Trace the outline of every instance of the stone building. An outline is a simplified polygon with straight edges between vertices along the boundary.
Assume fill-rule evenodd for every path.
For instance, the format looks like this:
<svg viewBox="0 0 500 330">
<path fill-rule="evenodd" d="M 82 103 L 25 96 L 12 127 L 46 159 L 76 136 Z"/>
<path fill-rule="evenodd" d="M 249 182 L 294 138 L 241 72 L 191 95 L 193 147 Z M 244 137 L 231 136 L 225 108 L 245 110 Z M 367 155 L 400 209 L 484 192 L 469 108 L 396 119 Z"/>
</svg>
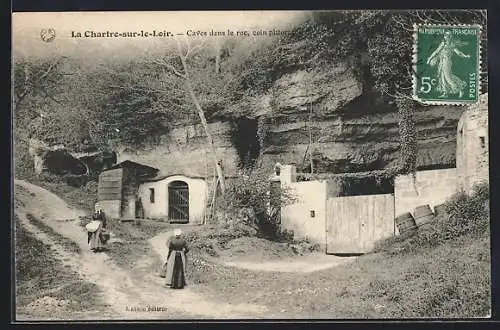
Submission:
<svg viewBox="0 0 500 330">
<path fill-rule="evenodd" d="M 138 189 L 137 195 L 143 212 L 142 217 L 147 218 L 167 220 L 170 223 L 180 223 L 203 224 L 205 217 L 209 192 L 209 187 L 207 181 L 202 177 L 192 177 L 179 174 L 170 174 L 143 180 Z"/>
<path fill-rule="evenodd" d="M 489 154 L 488 147 L 488 94 L 483 94 L 480 98 L 479 102 L 467 108 L 460 119 L 457 128 L 457 153 L 456 157 L 457 179 L 457 189 L 470 193 L 474 184 L 483 181 L 488 181 L 489 175 L 489 163 L 488 158 Z"/>
</svg>

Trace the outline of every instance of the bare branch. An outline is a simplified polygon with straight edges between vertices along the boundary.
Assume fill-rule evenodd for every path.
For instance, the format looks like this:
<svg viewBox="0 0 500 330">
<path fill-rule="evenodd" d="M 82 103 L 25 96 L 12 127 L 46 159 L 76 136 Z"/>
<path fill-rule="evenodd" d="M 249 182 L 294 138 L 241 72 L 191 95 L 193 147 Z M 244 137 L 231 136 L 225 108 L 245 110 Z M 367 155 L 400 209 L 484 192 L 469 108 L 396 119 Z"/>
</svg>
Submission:
<svg viewBox="0 0 500 330">
<path fill-rule="evenodd" d="M 441 11 L 436 11 L 436 12 L 441 18 L 443 23 L 446 22 L 446 19 Z"/>
<path fill-rule="evenodd" d="M 131 90 L 149 92 L 153 92 L 166 93 L 169 91 L 156 89 L 148 88 L 143 88 L 131 87 L 127 87 L 116 85 L 108 85 L 108 87 L 112 88 L 116 88 L 124 90 Z"/>
<path fill-rule="evenodd" d="M 427 20 L 420 15 L 420 11 L 418 10 L 416 11 L 415 12 L 415 13 L 417 17 L 420 22 L 424 22 Z"/>
<path fill-rule="evenodd" d="M 195 50 L 200 49 L 201 49 L 201 45 L 197 45 L 192 48 L 188 48 L 187 52 L 185 56 L 185 58 L 186 58 L 193 53 L 194 53 Z"/>
<path fill-rule="evenodd" d="M 411 32 L 413 31 L 413 28 L 408 28 L 407 26 L 408 24 L 401 21 L 402 20 L 397 19 L 397 16 L 393 16 L 392 18 L 391 16 L 391 20 L 397 24 L 400 28 L 406 31 Z"/>
<path fill-rule="evenodd" d="M 381 90 L 382 94 L 384 94 L 394 99 L 405 99 L 412 100 L 413 102 L 413 98 L 407 95 L 406 93 L 402 93 L 397 91 L 395 93 L 391 93 L 386 89 L 388 88 L 385 88 Z"/>
<path fill-rule="evenodd" d="M 50 65 L 46 72 L 42 74 L 42 75 L 38 77 L 38 80 L 44 79 L 44 78 L 48 76 L 48 75 L 56 65 L 57 65 L 63 60 L 61 59 L 65 59 L 67 57 L 62 57 Z"/>
<path fill-rule="evenodd" d="M 40 88 L 46 97 L 57 103 L 62 105 L 64 103 L 56 99 L 51 95 L 48 92 L 45 87 L 40 87 Z"/>
<path fill-rule="evenodd" d="M 165 61 L 152 60 L 151 62 L 167 68 L 171 70 L 175 75 L 182 78 L 186 78 L 185 75 L 178 71 L 172 64 L 168 63 Z"/>
</svg>

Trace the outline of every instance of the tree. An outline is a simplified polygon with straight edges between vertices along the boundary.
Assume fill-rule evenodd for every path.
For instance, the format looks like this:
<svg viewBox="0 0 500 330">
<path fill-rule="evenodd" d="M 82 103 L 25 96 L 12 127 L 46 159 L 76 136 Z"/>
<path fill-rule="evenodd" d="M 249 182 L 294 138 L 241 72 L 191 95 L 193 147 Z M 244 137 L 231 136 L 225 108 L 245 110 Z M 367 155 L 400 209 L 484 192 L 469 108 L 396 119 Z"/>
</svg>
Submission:
<svg viewBox="0 0 500 330">
<path fill-rule="evenodd" d="M 216 51 L 210 52 L 206 42 L 201 42 L 193 46 L 189 41 L 184 48 L 178 40 L 176 49 L 168 48 L 162 56 L 146 58 L 139 62 L 130 65 L 127 69 L 117 73 L 109 73 L 115 76 L 114 82 L 110 87 L 119 91 L 117 98 L 110 103 L 122 102 L 121 107 L 136 109 L 136 113 L 140 113 L 142 120 L 150 114 L 169 118 L 170 122 L 177 121 L 184 115 L 188 121 L 192 121 L 191 114 L 194 107 L 207 137 L 207 141 L 212 151 L 214 168 L 217 172 L 218 182 L 222 191 L 225 192 L 225 180 L 222 167 L 207 121 L 207 107 L 211 114 L 226 106 L 230 100 L 226 97 L 229 84 L 230 75 L 220 75 L 222 54 L 220 47 L 211 48 Z M 216 66 L 211 66 L 209 58 L 214 60 Z M 121 119 L 117 118 L 117 122 L 125 122 Z M 138 112 L 137 108 L 144 110 Z M 164 133 L 164 129 L 158 129 Z M 150 128 L 147 133 L 151 133 Z M 175 112 L 176 116 L 171 115 Z"/>
<path fill-rule="evenodd" d="M 191 82 L 191 78 L 186 59 L 189 55 L 190 50 L 189 47 L 185 55 L 181 46 L 180 42 L 177 42 L 178 50 L 178 54 L 181 61 L 184 73 L 180 76 L 184 78 L 187 91 L 191 99 L 197 110 L 206 135 L 213 154 L 214 159 L 214 163 L 217 173 L 220 186 L 223 193 L 225 192 L 225 180 L 222 167 L 221 162 L 217 155 L 217 153 L 206 119 L 205 114 L 195 93 Z"/>
<path fill-rule="evenodd" d="M 15 132 L 18 138 L 25 139 L 36 134 L 43 134 L 40 125 L 43 121 L 44 112 L 52 106 L 61 102 L 56 97 L 60 90 L 60 84 L 64 76 L 62 69 L 65 59 L 64 57 L 53 59 L 17 58 L 13 64 L 13 106 L 14 124 L 16 128 Z"/>
</svg>

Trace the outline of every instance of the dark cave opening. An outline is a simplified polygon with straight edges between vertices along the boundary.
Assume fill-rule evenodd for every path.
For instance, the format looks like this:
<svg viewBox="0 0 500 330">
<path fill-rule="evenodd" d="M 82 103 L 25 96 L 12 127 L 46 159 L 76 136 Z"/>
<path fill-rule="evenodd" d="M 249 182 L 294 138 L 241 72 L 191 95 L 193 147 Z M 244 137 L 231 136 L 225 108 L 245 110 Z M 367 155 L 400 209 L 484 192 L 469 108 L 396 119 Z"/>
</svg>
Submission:
<svg viewBox="0 0 500 330">
<path fill-rule="evenodd" d="M 240 118 L 233 121 L 231 139 L 233 144 L 237 151 L 239 158 L 239 167 L 243 169 L 251 168 L 255 165 L 260 153 L 260 145 L 257 134 L 258 122 L 256 119 Z"/>
<path fill-rule="evenodd" d="M 348 196 L 367 195 L 386 194 L 390 194 L 394 193 L 394 178 L 392 177 L 379 178 L 378 181 L 375 176 L 368 176 L 366 177 L 355 177 L 345 178 L 342 183 L 340 188 L 340 192 L 339 196 Z"/>
</svg>

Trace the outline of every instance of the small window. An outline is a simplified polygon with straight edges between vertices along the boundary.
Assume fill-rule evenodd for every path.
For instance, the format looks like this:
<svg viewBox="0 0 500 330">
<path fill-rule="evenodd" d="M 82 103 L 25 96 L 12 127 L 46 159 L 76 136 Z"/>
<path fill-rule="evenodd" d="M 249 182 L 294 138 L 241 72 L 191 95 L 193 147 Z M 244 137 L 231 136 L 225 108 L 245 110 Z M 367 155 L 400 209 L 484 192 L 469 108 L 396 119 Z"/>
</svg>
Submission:
<svg viewBox="0 0 500 330">
<path fill-rule="evenodd" d="M 480 137 L 480 142 L 481 148 L 485 148 L 485 137 L 483 136 Z"/>
<path fill-rule="evenodd" d="M 150 203 L 154 203 L 155 201 L 155 192 L 154 188 L 149 188 L 150 194 Z"/>
</svg>

